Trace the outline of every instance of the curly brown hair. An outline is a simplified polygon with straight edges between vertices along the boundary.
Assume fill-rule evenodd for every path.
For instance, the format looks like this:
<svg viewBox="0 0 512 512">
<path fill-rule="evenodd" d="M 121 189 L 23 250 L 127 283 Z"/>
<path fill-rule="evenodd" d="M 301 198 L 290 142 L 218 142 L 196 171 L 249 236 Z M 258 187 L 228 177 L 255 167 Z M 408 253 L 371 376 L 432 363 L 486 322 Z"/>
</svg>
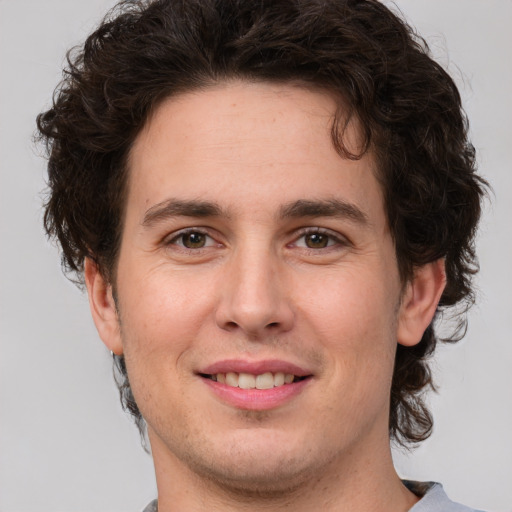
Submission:
<svg viewBox="0 0 512 512">
<path fill-rule="evenodd" d="M 230 79 L 288 82 L 292 81 L 334 92 L 343 99 L 343 113 L 333 123 L 332 138 L 341 156 L 355 160 L 370 150 L 376 156 L 389 224 L 395 244 L 399 270 L 403 283 L 412 277 L 415 268 L 444 257 L 447 281 L 436 315 L 452 305 L 462 305 L 464 311 L 457 310 L 458 328 L 446 341 L 458 341 L 465 331 L 465 311 L 474 300 L 471 279 L 477 268 L 473 242 L 487 183 L 475 173 L 475 152 L 467 137 L 468 127 L 458 90 L 448 74 L 431 58 L 427 44 L 403 20 L 376 0 L 144 0 L 120 2 L 82 46 L 68 53 L 68 64 L 49 110 L 37 116 L 38 129 L 48 151 L 49 190 L 44 220 L 47 233 L 61 243 L 63 268 L 76 282 L 82 282 L 85 257 L 95 261 L 106 279 L 114 285 L 126 183 L 126 163 L 132 144 L 152 111 L 167 97 Z M 398 346 L 390 398 L 390 436 L 402 444 L 419 442 L 430 436 L 433 421 L 424 401 L 424 391 L 433 385 L 428 360 L 438 341 L 432 322 L 416 347 Z M 132 413 L 142 433 L 145 426 L 130 388 L 123 356 L 115 356 L 116 376 L 123 406 Z M 365 140 L 361 154 L 352 154 L 343 146 L 343 130 L 351 116 L 357 117 Z"/>
</svg>

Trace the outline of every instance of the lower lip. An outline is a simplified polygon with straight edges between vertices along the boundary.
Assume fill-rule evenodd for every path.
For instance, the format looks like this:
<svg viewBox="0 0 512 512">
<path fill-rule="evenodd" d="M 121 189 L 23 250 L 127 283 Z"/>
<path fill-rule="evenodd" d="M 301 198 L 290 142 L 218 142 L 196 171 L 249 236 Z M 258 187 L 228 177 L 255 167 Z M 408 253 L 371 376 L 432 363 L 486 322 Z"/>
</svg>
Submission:
<svg viewBox="0 0 512 512">
<path fill-rule="evenodd" d="M 311 379 L 307 378 L 300 381 L 264 390 L 254 389 L 243 389 L 226 385 L 203 377 L 203 380 L 210 388 L 223 402 L 240 409 L 257 411 L 273 409 L 284 405 L 289 402 L 295 397 L 303 391 Z"/>
</svg>

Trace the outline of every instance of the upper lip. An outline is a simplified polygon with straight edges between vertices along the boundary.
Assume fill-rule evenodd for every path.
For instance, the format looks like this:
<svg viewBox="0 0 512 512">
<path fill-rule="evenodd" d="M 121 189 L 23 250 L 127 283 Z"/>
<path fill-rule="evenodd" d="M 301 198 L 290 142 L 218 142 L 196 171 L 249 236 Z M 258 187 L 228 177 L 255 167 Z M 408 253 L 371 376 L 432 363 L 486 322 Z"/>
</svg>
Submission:
<svg viewBox="0 0 512 512">
<path fill-rule="evenodd" d="M 298 377 L 306 377 L 313 373 L 297 365 L 286 361 L 271 359 L 273 360 L 250 361 L 238 359 L 228 359 L 226 360 L 218 361 L 201 369 L 198 373 L 208 375 L 223 374 L 231 372 L 236 373 L 246 373 L 255 375 L 259 375 L 267 372 L 276 373 L 281 372 L 287 374 L 292 374 Z"/>
</svg>

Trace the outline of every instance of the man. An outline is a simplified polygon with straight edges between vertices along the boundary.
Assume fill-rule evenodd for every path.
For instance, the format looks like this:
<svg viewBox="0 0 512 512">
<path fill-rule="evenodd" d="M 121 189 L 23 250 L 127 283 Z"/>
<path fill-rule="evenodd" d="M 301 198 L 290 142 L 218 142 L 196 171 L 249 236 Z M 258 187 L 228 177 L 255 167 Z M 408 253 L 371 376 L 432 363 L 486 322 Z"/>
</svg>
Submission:
<svg viewBox="0 0 512 512">
<path fill-rule="evenodd" d="M 45 217 L 46 230 L 61 241 L 65 266 L 87 285 L 92 314 L 102 340 L 114 354 L 123 404 L 150 439 L 159 496 L 146 510 L 173 511 L 214 510 L 436 511 L 470 510 L 449 501 L 439 484 L 401 482 L 392 465 L 389 436 L 404 445 L 428 438 L 433 422 L 421 396 L 432 383 L 426 360 L 437 342 L 433 322 L 437 313 L 457 304 L 472 303 L 471 277 L 476 268 L 473 244 L 485 182 L 475 174 L 474 154 L 456 87 L 408 27 L 380 3 L 373 1 L 306 1 L 165 0 L 121 4 L 70 60 L 67 77 L 58 89 L 53 108 L 38 118 L 38 126 L 49 147 L 49 195 Z"/>
</svg>

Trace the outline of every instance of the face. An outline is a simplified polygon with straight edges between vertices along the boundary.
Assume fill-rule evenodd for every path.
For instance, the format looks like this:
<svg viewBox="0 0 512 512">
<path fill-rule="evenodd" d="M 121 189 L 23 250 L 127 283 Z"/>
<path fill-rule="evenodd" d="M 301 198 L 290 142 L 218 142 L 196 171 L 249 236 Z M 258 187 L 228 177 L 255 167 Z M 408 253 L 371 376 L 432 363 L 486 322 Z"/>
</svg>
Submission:
<svg viewBox="0 0 512 512">
<path fill-rule="evenodd" d="M 118 353 L 124 352 L 133 393 L 147 424 L 155 460 L 233 486 L 291 485 L 354 460 L 354 453 L 369 457 L 388 440 L 388 405 L 395 350 L 404 308 L 393 243 L 386 221 L 383 200 L 370 153 L 356 162 L 339 157 L 329 137 L 336 103 L 328 94 L 288 85 L 234 82 L 169 99 L 156 110 L 132 148 L 129 164 L 130 177 L 116 285 L 119 330 L 99 327 L 104 341 Z M 352 122 L 345 137 L 350 149 L 357 149 L 358 127 Z"/>
</svg>

